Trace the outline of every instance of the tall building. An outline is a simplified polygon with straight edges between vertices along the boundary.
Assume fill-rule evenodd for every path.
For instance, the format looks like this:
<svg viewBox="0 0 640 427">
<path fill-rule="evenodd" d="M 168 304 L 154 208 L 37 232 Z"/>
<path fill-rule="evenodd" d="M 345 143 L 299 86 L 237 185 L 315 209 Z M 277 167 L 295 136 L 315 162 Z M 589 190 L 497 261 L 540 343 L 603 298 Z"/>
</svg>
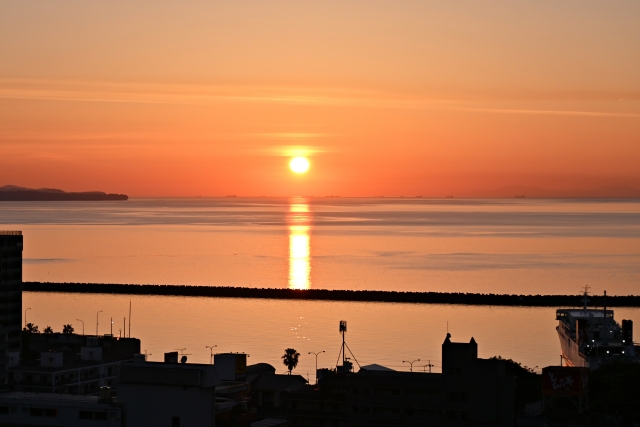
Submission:
<svg viewBox="0 0 640 427">
<path fill-rule="evenodd" d="M 22 294 L 21 290 L 22 280 L 22 260 L 23 240 L 22 231 L 0 231 L 0 384 L 7 384 L 7 369 L 9 362 L 9 353 L 16 353 L 20 351 L 21 328 L 22 318 Z"/>
</svg>

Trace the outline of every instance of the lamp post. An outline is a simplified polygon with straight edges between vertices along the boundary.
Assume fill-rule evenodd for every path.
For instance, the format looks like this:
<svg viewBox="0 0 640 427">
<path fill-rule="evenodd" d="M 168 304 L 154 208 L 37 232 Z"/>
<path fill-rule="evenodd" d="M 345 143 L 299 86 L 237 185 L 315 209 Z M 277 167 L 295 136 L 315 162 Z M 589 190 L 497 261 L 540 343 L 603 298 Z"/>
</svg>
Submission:
<svg viewBox="0 0 640 427">
<path fill-rule="evenodd" d="M 316 379 L 316 385 L 318 382 L 317 374 L 318 366 L 317 361 L 318 356 L 320 353 L 324 353 L 326 351 L 322 350 L 324 351 L 316 352 L 308 352 L 308 354 L 313 354 L 315 355 L 316 367 L 316 371 L 315 375 Z"/>
<path fill-rule="evenodd" d="M 412 367 L 413 363 L 418 362 L 416 361 L 420 361 L 420 359 L 416 359 L 412 361 L 403 361 L 403 363 L 409 363 L 410 365 L 410 372 L 412 372 Z"/>
<path fill-rule="evenodd" d="M 76 319 L 76 321 L 78 321 L 82 322 L 82 335 L 85 335 L 84 325 L 84 321 L 80 319 Z"/>
<path fill-rule="evenodd" d="M 98 336 L 99 317 L 99 313 L 104 311 L 102 310 L 101 310 L 97 312 L 96 317 L 96 336 Z"/>
<path fill-rule="evenodd" d="M 32 308 L 26 308 L 25 311 L 24 319 L 25 327 L 26 329 L 27 321 L 27 311 L 31 309 Z"/>
<path fill-rule="evenodd" d="M 216 348 L 217 346 L 218 345 L 215 345 L 211 346 L 207 346 L 205 347 L 210 349 L 210 361 L 212 365 L 213 363 L 213 348 Z"/>
</svg>

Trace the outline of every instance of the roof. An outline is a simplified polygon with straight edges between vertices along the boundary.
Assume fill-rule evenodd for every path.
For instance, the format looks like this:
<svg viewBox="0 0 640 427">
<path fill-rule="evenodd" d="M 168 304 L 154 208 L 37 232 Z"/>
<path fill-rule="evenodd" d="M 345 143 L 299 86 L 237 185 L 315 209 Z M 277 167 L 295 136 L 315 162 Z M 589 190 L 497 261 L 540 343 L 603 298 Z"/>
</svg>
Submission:
<svg viewBox="0 0 640 427">
<path fill-rule="evenodd" d="M 248 365 L 246 369 L 246 371 L 247 375 L 251 375 L 261 373 L 275 373 L 276 369 L 271 365 L 267 363 L 258 363 L 256 364 Z"/>
<path fill-rule="evenodd" d="M 256 378 L 252 384 L 252 390 L 261 391 L 259 390 L 270 391 L 288 391 L 297 390 L 304 387 L 308 381 L 305 378 L 299 375 L 277 374 L 262 373 Z"/>
<path fill-rule="evenodd" d="M 362 366 L 361 365 L 360 370 L 371 371 L 378 371 L 395 372 L 395 370 L 386 367 L 381 365 L 375 364 L 371 364 L 369 365 Z"/>
</svg>

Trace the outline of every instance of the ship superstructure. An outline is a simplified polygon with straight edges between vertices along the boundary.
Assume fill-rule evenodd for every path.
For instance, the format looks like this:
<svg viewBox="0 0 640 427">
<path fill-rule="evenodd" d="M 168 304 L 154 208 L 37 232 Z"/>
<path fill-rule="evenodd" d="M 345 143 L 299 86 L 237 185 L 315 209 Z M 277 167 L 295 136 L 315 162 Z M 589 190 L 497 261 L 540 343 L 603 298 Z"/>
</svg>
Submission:
<svg viewBox="0 0 640 427">
<path fill-rule="evenodd" d="M 588 299 L 588 289 L 585 288 L 583 309 L 558 309 L 555 314 L 559 323 L 556 328 L 560 341 L 563 362 L 565 366 L 586 367 L 596 369 L 603 364 L 615 361 L 626 362 L 636 362 L 640 361 L 636 354 L 640 354 L 640 348 L 636 348 L 633 342 L 633 321 L 623 319 L 621 327 L 614 319 L 614 312 L 604 307 L 600 309 L 591 309 L 587 307 Z"/>
</svg>

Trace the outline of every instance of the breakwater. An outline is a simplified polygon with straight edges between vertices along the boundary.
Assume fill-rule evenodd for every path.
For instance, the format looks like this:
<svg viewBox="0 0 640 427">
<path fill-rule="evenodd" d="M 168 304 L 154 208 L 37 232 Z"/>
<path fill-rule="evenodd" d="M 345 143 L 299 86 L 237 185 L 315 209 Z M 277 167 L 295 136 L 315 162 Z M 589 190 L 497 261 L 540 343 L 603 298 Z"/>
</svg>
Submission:
<svg viewBox="0 0 640 427">
<path fill-rule="evenodd" d="M 31 292 L 51 292 L 74 293 L 149 295 L 208 297 L 309 300 L 408 303 L 513 306 L 536 307 L 579 307 L 583 298 L 579 295 L 519 295 L 497 294 L 428 292 L 407 292 L 356 290 L 325 290 L 319 289 L 303 290 L 262 288 L 168 285 L 107 284 L 75 283 L 23 282 L 23 290 Z M 592 295 L 590 299 L 590 307 L 601 307 L 606 303 L 606 307 L 640 307 L 640 296 L 608 296 Z"/>
</svg>

